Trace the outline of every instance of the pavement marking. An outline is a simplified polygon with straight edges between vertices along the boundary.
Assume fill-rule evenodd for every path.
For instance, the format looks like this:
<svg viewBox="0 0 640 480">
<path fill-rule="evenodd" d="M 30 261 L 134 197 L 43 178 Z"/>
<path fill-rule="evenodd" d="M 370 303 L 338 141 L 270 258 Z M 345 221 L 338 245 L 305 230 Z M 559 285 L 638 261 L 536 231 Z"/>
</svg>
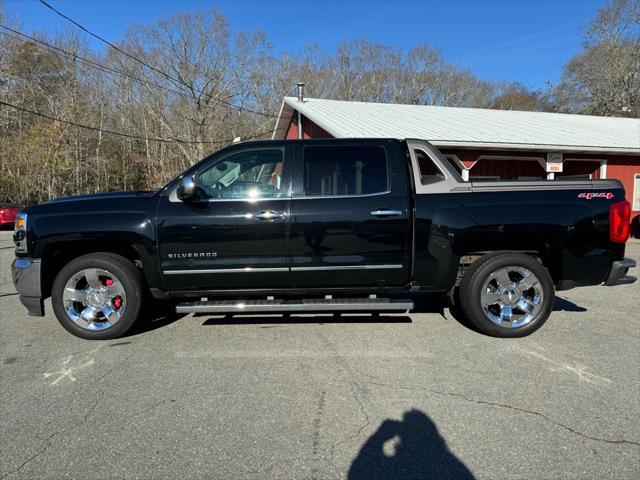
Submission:
<svg viewBox="0 0 640 480">
<path fill-rule="evenodd" d="M 607 378 L 590 373 L 586 370 L 590 367 L 578 365 L 574 366 L 554 360 L 546 356 L 539 352 L 525 349 L 521 347 L 514 348 L 521 353 L 540 359 L 555 366 L 555 368 L 550 368 L 551 371 L 564 371 L 569 372 L 577 376 L 580 381 L 584 381 L 591 384 L 600 384 L 613 383 L 613 381 Z"/>
<path fill-rule="evenodd" d="M 52 377 L 50 376 L 59 375 L 50 385 L 55 385 L 59 383 L 65 377 L 69 378 L 73 383 L 78 379 L 72 374 L 95 363 L 93 358 L 85 363 L 76 367 L 64 368 L 58 371 L 54 372 L 46 372 L 43 374 L 45 378 Z"/>
<path fill-rule="evenodd" d="M 74 374 L 81 370 L 82 370 L 95 364 L 94 358 L 89 358 L 83 363 L 78 362 L 78 365 L 67 367 L 70 363 L 74 355 L 69 355 L 61 364 L 62 369 L 55 371 L 42 373 L 45 378 L 56 376 L 50 386 L 56 385 L 65 378 L 67 378 L 72 382 L 76 382 L 77 378 Z M 103 346 L 100 345 L 86 354 L 86 357 L 93 355 Z"/>
</svg>

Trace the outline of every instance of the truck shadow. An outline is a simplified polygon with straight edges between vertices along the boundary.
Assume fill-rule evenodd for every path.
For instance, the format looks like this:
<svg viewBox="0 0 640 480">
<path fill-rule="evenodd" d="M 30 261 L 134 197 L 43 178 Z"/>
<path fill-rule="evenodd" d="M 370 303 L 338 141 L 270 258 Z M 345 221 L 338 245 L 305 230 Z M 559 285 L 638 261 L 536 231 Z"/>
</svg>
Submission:
<svg viewBox="0 0 640 480">
<path fill-rule="evenodd" d="M 385 419 L 374 434 L 365 442 L 351 465 L 347 476 L 348 480 L 368 480 L 443 479 L 470 480 L 475 478 L 469 469 L 449 449 L 433 421 L 421 411 L 413 409 L 405 413 L 401 421 Z"/>
<path fill-rule="evenodd" d="M 218 315 L 203 313 L 196 313 L 193 317 L 209 317 L 201 324 L 205 326 L 228 325 L 282 325 L 305 324 L 374 324 L 387 323 L 391 324 L 400 323 L 412 323 L 411 317 L 405 315 L 346 315 L 320 314 L 312 316 L 290 315 L 286 314 L 270 316 L 250 316 L 239 314 L 224 314 Z"/>
<path fill-rule="evenodd" d="M 149 332 L 167 326 L 180 319 L 186 316 L 186 314 L 180 314 L 175 312 L 175 303 L 171 302 L 161 301 L 155 301 L 147 303 L 139 319 L 131 330 L 124 335 L 123 338 Z"/>
<path fill-rule="evenodd" d="M 203 322 L 202 326 L 229 325 L 268 325 L 321 324 L 405 324 L 414 322 L 409 315 L 369 314 L 346 314 L 348 315 L 320 313 L 312 315 L 288 314 L 270 315 L 223 314 L 195 313 L 193 317 L 207 317 Z M 135 335 L 155 330 L 167 326 L 189 314 L 179 314 L 175 312 L 175 303 L 155 301 L 146 308 L 140 320 L 127 336 Z M 455 308 L 449 308 L 444 298 L 435 296 L 431 297 L 422 297 L 414 299 L 415 307 L 410 313 L 436 313 L 447 319 L 446 311 L 447 307 L 452 318 L 465 327 L 475 332 L 480 332 L 466 317 L 462 312 Z M 584 312 L 588 310 L 561 297 L 556 297 L 553 311 Z"/>
<path fill-rule="evenodd" d="M 556 296 L 553 311 L 581 312 L 586 312 L 587 309 L 576 304 L 566 299 Z"/>
</svg>

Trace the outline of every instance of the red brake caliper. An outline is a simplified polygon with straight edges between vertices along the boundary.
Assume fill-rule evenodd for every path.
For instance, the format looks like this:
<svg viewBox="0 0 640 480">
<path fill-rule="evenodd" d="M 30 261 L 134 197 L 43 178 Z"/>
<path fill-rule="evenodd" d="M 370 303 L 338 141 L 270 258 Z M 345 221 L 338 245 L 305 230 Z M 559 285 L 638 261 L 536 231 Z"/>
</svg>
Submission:
<svg viewBox="0 0 640 480">
<path fill-rule="evenodd" d="M 122 297 L 118 295 L 112 299 L 112 303 L 115 308 L 118 309 L 122 306 Z M 112 279 L 106 279 L 105 284 L 108 287 L 112 285 L 113 285 L 113 283 Z"/>
</svg>

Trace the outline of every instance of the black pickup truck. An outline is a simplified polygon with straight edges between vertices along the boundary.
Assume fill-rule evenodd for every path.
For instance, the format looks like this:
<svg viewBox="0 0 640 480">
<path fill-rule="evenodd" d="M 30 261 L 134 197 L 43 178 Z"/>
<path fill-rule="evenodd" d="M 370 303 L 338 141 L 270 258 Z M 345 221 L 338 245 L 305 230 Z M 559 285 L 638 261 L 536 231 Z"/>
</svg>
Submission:
<svg viewBox="0 0 640 480">
<path fill-rule="evenodd" d="M 556 290 L 588 285 L 614 285 L 636 281 L 626 273 L 636 263 L 623 257 L 628 236 L 630 208 L 619 181 L 463 182 L 457 170 L 427 141 L 407 139 L 333 139 L 329 140 L 265 141 L 234 144 L 207 157 L 155 192 L 111 193 L 61 198 L 24 209 L 17 217 L 14 236 L 16 256 L 11 273 L 21 300 L 32 316 L 44 315 L 43 300 L 51 296 L 53 311 L 64 329 L 85 339 L 111 339 L 125 334 L 140 315 L 144 298 L 172 299 L 178 312 L 241 313 L 290 312 L 377 312 L 410 310 L 419 294 L 444 294 L 481 332 L 500 337 L 522 337 L 538 329 L 551 314 Z"/>
</svg>

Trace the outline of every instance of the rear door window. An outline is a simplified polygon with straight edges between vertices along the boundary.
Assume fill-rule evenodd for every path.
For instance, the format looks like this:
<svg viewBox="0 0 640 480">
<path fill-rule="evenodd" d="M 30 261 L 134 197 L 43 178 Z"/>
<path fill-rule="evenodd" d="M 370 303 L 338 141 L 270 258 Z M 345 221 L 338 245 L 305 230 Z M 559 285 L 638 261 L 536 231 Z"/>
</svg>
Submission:
<svg viewBox="0 0 640 480">
<path fill-rule="evenodd" d="M 384 148 L 377 146 L 305 146 L 304 151 L 304 196 L 332 196 L 365 195 L 387 192 L 389 190 L 388 167 L 387 157 Z"/>
</svg>

